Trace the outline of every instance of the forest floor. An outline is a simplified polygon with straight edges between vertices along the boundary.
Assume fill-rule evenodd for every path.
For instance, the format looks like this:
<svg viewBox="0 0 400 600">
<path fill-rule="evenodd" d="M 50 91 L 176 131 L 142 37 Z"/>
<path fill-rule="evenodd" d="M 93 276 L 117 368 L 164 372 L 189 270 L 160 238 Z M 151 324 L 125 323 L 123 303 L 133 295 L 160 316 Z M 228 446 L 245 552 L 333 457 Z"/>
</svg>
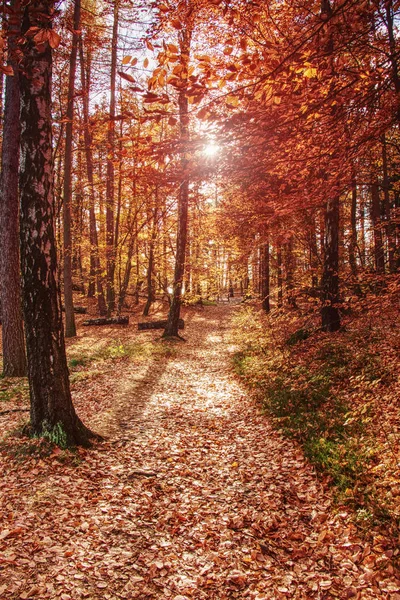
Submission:
<svg viewBox="0 0 400 600">
<path fill-rule="evenodd" d="M 107 438 L 89 450 L 64 451 L 37 440 L 27 440 L 12 432 L 26 413 L 4 411 L 27 408 L 26 381 L 15 382 L 12 394 L 2 381 L 0 411 L 1 450 L 0 529 L 0 599 L 78 599 L 163 598 L 172 600 L 247 598 L 255 600 L 352 598 L 400 600 L 400 579 L 391 563 L 391 545 L 381 532 L 362 538 L 350 510 L 335 504 L 331 493 L 306 461 L 299 445 L 279 435 L 231 369 L 235 348 L 231 336 L 231 319 L 236 309 L 232 303 L 186 311 L 185 343 L 160 341 L 160 331 L 137 333 L 135 322 L 127 327 L 79 328 L 78 338 L 68 344 L 75 407 L 85 423 Z"/>
</svg>

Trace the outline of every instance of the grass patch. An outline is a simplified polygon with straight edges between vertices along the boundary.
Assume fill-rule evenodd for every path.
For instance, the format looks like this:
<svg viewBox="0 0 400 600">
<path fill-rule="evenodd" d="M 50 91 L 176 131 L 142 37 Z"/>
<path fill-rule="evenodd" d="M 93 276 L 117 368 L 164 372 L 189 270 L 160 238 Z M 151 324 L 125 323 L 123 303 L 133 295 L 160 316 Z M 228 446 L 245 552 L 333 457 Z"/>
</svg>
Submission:
<svg viewBox="0 0 400 600">
<path fill-rule="evenodd" d="M 387 384 L 393 375 L 375 350 L 376 346 L 370 345 L 361 337 L 344 332 L 334 335 L 328 335 L 307 326 L 280 313 L 270 318 L 250 307 L 245 307 L 236 315 L 236 341 L 239 350 L 233 357 L 233 369 L 255 393 L 275 426 L 286 436 L 296 440 L 301 444 L 305 455 L 314 466 L 335 487 L 338 499 L 352 505 L 361 520 L 371 521 L 370 516 L 379 521 L 387 518 L 388 512 L 383 494 L 377 492 L 373 471 L 379 450 L 374 423 L 374 397 L 377 387 Z"/>
<path fill-rule="evenodd" d="M 29 400 L 29 386 L 27 380 L 25 379 L 16 380 L 15 378 L 4 378 L 1 380 L 0 395 L 0 403 L 7 403 L 11 401 L 15 401 L 20 402 Z"/>
<path fill-rule="evenodd" d="M 72 373 L 71 377 L 71 381 L 77 381 L 96 376 L 100 371 L 95 369 L 87 370 L 91 365 L 97 363 L 121 360 L 129 360 L 142 361 L 152 357 L 156 359 L 167 358 L 173 356 L 175 352 L 171 347 L 149 341 L 141 342 L 136 341 L 130 342 L 124 342 L 120 340 L 114 340 L 108 344 L 95 348 L 90 352 L 79 352 L 79 348 L 71 347 L 69 351 L 70 359 L 69 357 L 68 365 Z"/>
</svg>

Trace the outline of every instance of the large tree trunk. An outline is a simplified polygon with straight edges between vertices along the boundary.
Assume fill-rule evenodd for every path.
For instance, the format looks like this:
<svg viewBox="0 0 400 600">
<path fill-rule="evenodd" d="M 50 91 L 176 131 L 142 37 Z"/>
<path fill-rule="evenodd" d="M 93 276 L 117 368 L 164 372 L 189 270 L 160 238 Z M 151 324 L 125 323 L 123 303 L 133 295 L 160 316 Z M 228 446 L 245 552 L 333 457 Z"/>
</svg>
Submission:
<svg viewBox="0 0 400 600">
<path fill-rule="evenodd" d="M 179 188 L 178 203 L 178 225 L 173 290 L 173 296 L 168 317 L 167 325 L 162 337 L 180 337 L 178 333 L 178 324 L 180 315 L 183 279 L 185 270 L 185 259 L 188 225 L 189 181 L 187 171 L 189 162 L 187 155 L 187 147 L 189 139 L 189 119 L 188 98 L 186 94 L 186 85 L 180 89 L 178 98 L 179 106 L 180 140 L 183 148 L 181 162 L 181 166 L 182 180 Z M 186 27 L 179 33 L 180 55 L 180 62 L 183 70 L 187 73 L 189 60 L 191 40 L 192 26 L 189 20 Z"/>
<path fill-rule="evenodd" d="M 52 159 L 51 81 L 52 53 L 48 40 L 37 46 L 30 35 L 23 46 L 23 67 L 20 79 L 21 105 L 21 155 L 20 178 L 21 213 L 21 261 L 23 280 L 23 303 L 28 363 L 28 373 L 31 401 L 31 433 L 37 435 L 44 435 L 61 445 L 87 444 L 94 435 L 87 429 L 76 415 L 71 398 L 62 323 L 59 285 L 56 278 L 57 266 L 54 230 L 54 213 Z M 24 8 L 22 25 L 23 33 L 35 27 L 52 35 L 50 27 L 54 6 L 54 1 L 37 0 L 29 3 Z"/>
<path fill-rule="evenodd" d="M 323 245 L 324 251 L 324 258 L 322 278 L 321 282 L 322 292 L 321 323 L 323 331 L 334 332 L 339 330 L 341 324 L 338 304 L 339 300 L 339 236 L 340 214 L 340 200 L 338 195 L 331 195 L 326 202 L 324 226 L 324 241 Z M 335 80 L 335 69 L 332 56 L 334 48 L 334 42 L 332 34 L 330 33 L 325 41 L 323 50 L 326 55 L 331 58 L 330 64 L 331 74 L 331 93 L 334 94 Z M 325 19 L 332 17 L 333 11 L 329 0 L 321 0 L 321 16 Z M 336 107 L 332 105 L 331 112 L 331 118 L 335 120 Z"/>
<path fill-rule="evenodd" d="M 339 279 L 338 275 L 339 259 L 339 197 L 337 196 L 327 201 L 325 216 L 324 262 L 321 286 L 322 288 L 322 306 L 321 310 L 322 326 L 322 330 L 332 332 L 337 331 L 340 327 L 340 318 L 338 306 L 339 296 Z"/>
<path fill-rule="evenodd" d="M 9 63 L 13 68 L 15 76 L 6 78 L 5 108 L 3 133 L 1 186 L 0 197 L 0 267 L 2 323 L 3 359 L 3 375 L 8 376 L 26 376 L 26 362 L 21 297 L 19 249 L 18 194 L 18 180 L 20 125 L 19 115 L 20 103 L 18 65 L 15 53 L 17 39 L 20 35 L 20 0 L 13 0 L 10 8 L 8 45 L 9 43 Z"/>
<path fill-rule="evenodd" d="M 66 119 L 65 158 L 63 195 L 63 218 L 64 264 L 64 292 L 65 314 L 65 333 L 66 337 L 72 337 L 76 336 L 76 327 L 73 306 L 72 271 L 72 244 L 71 221 L 72 183 L 72 153 L 73 131 L 74 107 L 75 80 L 78 40 L 78 36 L 77 32 L 80 26 L 80 16 L 81 4 L 80 0 L 75 0 L 74 7 L 72 45 L 70 56 L 68 92 Z"/>
</svg>

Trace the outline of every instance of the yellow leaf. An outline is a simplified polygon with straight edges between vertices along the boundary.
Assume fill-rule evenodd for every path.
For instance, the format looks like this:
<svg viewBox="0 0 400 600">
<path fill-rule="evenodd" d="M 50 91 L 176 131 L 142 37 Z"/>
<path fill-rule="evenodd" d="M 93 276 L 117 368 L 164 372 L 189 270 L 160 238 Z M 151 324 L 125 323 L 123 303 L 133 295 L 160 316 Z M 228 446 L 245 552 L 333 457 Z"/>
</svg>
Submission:
<svg viewBox="0 0 400 600">
<path fill-rule="evenodd" d="M 178 54 L 179 52 L 179 50 L 177 46 L 171 43 L 168 43 L 167 45 L 168 51 L 174 54 Z"/>
<path fill-rule="evenodd" d="M 143 62 L 143 67 L 146 68 L 148 67 L 149 63 L 149 62 L 148 58 L 145 58 Z"/>
<path fill-rule="evenodd" d="M 238 463 L 237 462 L 233 462 L 231 465 L 231 467 L 235 468 L 238 467 Z"/>
<path fill-rule="evenodd" d="M 122 59 L 122 64 L 125 65 L 129 63 L 131 61 L 132 57 L 133 56 L 128 55 L 126 56 Z"/>
<path fill-rule="evenodd" d="M 237 107 L 239 103 L 239 101 L 238 97 L 230 95 L 226 97 L 226 102 L 229 106 L 236 107 Z"/>
<path fill-rule="evenodd" d="M 308 78 L 313 78 L 317 76 L 317 70 L 316 68 L 308 67 L 304 72 L 304 76 Z"/>
</svg>

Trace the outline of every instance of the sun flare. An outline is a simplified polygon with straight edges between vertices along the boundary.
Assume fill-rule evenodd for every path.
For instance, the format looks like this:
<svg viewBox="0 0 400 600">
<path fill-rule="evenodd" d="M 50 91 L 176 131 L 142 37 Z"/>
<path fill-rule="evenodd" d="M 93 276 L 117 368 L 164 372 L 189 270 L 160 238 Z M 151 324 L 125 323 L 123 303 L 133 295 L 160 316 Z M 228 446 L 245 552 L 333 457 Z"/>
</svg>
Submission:
<svg viewBox="0 0 400 600">
<path fill-rule="evenodd" d="M 220 147 L 216 142 L 212 141 L 209 141 L 205 146 L 203 150 L 203 153 L 206 157 L 211 158 L 217 155 L 220 151 Z"/>
</svg>

